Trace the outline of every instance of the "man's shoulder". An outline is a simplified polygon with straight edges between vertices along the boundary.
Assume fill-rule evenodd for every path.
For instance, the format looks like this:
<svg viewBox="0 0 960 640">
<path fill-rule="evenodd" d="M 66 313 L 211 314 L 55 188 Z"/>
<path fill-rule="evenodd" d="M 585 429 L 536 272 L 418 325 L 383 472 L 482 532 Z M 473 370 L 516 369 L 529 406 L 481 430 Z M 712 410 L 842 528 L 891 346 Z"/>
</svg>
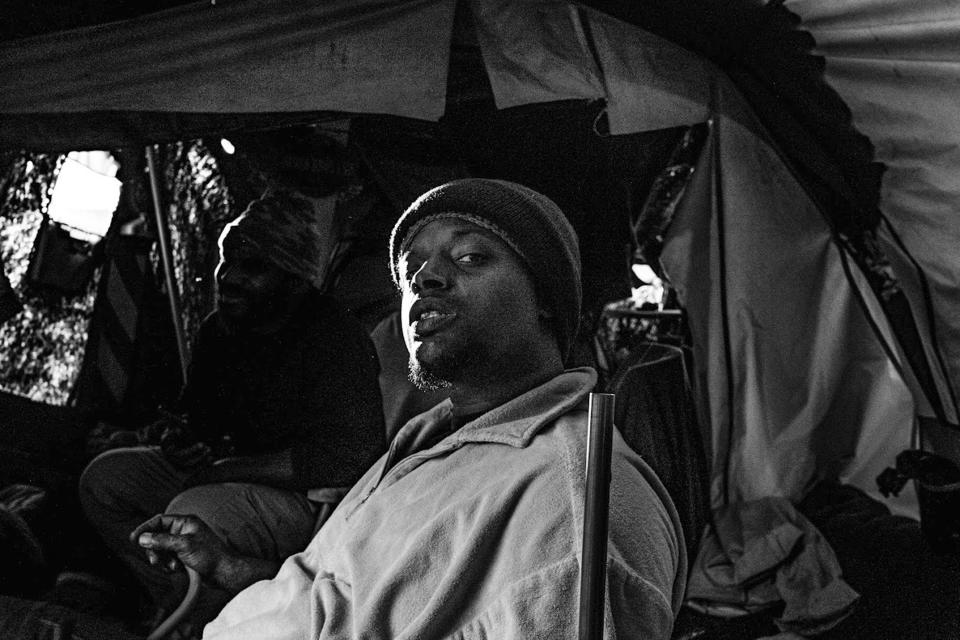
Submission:
<svg viewBox="0 0 960 640">
<path fill-rule="evenodd" d="M 642 457 L 626 444 L 619 432 L 614 429 L 610 466 L 611 470 L 612 486 L 610 497 L 610 507 L 629 515 L 627 521 L 643 520 L 650 517 L 662 522 L 667 529 L 673 528 L 676 520 L 672 499 L 658 476 Z M 587 412 L 585 407 L 577 407 L 560 416 L 533 439 L 527 452 L 529 465 L 541 465 L 563 469 L 570 490 L 579 500 L 586 490 L 587 428 Z"/>
</svg>

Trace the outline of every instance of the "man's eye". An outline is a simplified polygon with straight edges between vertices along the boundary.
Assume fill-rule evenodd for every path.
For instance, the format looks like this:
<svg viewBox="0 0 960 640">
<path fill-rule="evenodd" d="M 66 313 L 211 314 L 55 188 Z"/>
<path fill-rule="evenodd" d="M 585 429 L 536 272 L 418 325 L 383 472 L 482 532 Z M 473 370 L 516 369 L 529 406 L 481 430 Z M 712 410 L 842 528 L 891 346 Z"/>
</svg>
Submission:
<svg viewBox="0 0 960 640">
<path fill-rule="evenodd" d="M 465 264 L 477 264 L 482 262 L 487 258 L 484 254 L 473 252 L 462 254 L 456 258 L 457 262 Z"/>
</svg>

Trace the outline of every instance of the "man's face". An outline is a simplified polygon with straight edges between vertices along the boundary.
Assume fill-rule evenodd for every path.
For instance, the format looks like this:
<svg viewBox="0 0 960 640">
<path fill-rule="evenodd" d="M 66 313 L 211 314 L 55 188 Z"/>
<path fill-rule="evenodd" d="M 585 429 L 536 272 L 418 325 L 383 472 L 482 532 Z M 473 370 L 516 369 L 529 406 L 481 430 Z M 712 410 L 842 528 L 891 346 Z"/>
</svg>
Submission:
<svg viewBox="0 0 960 640">
<path fill-rule="evenodd" d="M 411 379 L 422 388 L 444 387 L 465 380 L 476 380 L 520 370 L 531 360 L 530 351 L 543 344 L 543 328 L 533 283 L 520 257 L 495 234 L 463 220 L 448 218 L 431 221 L 419 231 L 397 262 L 401 282 L 403 333 L 410 355 Z"/>
<path fill-rule="evenodd" d="M 218 288 L 218 309 L 222 317 L 230 324 L 237 327 L 254 327 L 267 323 L 284 310 L 286 299 L 290 292 L 291 276 L 266 260 L 259 251 L 234 234 L 228 234 L 223 241 L 220 260 L 215 271 Z"/>
</svg>

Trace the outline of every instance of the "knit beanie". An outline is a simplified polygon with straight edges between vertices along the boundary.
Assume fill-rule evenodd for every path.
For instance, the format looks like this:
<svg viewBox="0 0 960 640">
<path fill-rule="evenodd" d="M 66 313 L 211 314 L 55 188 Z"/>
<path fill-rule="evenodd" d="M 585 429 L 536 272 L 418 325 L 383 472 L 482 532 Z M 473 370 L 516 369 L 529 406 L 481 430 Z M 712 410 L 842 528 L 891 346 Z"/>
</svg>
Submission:
<svg viewBox="0 0 960 640">
<path fill-rule="evenodd" d="M 394 282 L 399 286 L 398 259 L 418 232 L 429 222 L 439 218 L 459 218 L 477 225 L 497 235 L 520 256 L 526 265 L 534 283 L 540 303 L 553 315 L 554 329 L 562 357 L 566 358 L 578 328 L 582 293 L 580 255 L 576 233 L 559 207 L 547 197 L 522 185 L 502 180 L 469 178 L 446 183 L 423 194 L 406 209 L 393 228 L 389 245 L 391 271 Z"/>
<path fill-rule="evenodd" d="M 221 249 L 228 234 L 238 236 L 255 249 L 269 262 L 284 271 L 300 277 L 318 288 L 322 286 L 328 259 L 330 240 L 330 224 L 316 210 L 310 199 L 299 194 L 280 190 L 269 190 L 259 198 L 251 202 L 243 213 L 224 228 L 219 240 Z"/>
</svg>

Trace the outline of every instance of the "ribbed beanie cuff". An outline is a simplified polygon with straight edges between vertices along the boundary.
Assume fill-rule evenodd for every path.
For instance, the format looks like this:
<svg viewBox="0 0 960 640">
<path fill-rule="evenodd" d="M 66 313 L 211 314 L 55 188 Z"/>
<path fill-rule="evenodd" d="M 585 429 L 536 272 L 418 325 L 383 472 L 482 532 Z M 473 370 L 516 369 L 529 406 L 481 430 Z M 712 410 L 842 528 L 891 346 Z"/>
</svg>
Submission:
<svg viewBox="0 0 960 640">
<path fill-rule="evenodd" d="M 565 359 L 578 328 L 582 295 L 580 255 L 576 233 L 559 207 L 547 197 L 522 185 L 500 180 L 469 178 L 446 183 L 425 193 L 409 206 L 394 226 L 389 243 L 391 273 L 395 283 L 400 286 L 397 264 L 400 255 L 419 230 L 431 219 L 439 217 L 460 217 L 489 230 L 503 239 L 526 262 L 542 304 L 553 314 L 557 339 L 561 354 Z"/>
</svg>

